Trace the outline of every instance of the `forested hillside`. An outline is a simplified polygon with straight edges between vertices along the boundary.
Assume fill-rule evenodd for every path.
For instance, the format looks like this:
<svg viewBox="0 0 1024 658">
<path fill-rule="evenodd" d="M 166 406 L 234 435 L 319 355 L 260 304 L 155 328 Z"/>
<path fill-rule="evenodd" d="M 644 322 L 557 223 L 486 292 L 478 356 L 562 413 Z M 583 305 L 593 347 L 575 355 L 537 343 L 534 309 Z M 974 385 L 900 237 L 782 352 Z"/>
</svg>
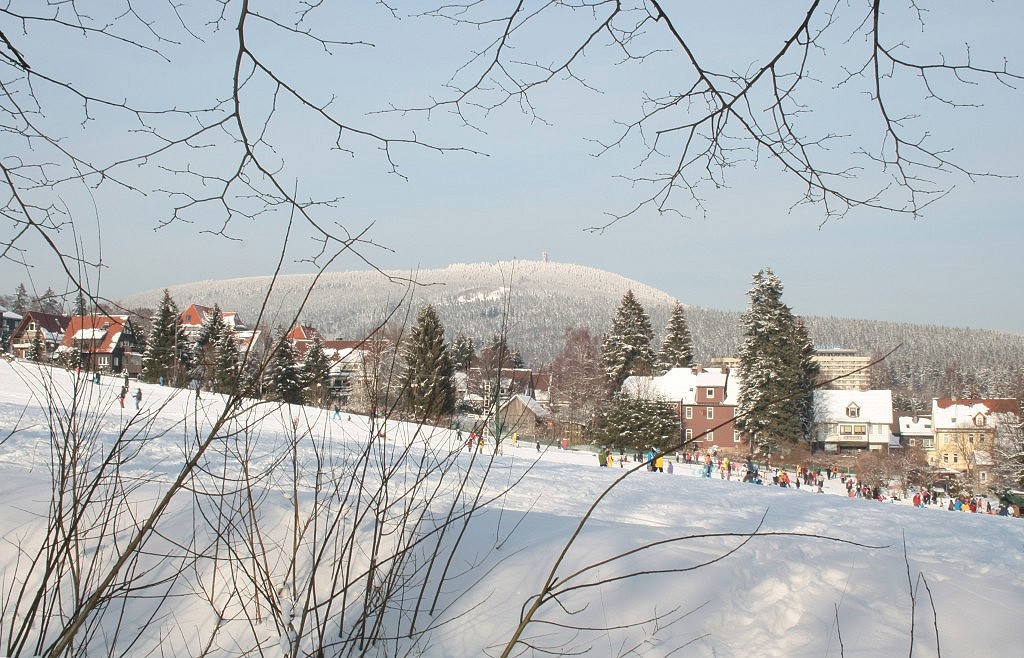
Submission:
<svg viewBox="0 0 1024 658">
<path fill-rule="evenodd" d="M 457 264 L 442 269 L 389 273 L 391 280 L 372 271 L 324 274 L 308 298 L 298 321 L 318 328 L 328 338 L 360 337 L 386 321 L 398 326 L 407 323 L 423 304 L 434 303 L 450 340 L 460 333 L 474 337 L 478 344 L 500 331 L 506 320 L 510 345 L 518 346 L 527 364 L 538 369 L 550 360 L 562 345 L 566 328 L 587 326 L 596 336 L 605 333 L 622 296 L 630 288 L 649 313 L 659 341 L 675 299 L 660 290 L 606 271 L 576 265 L 535 261 Z M 1024 355 L 1024 335 L 996 331 L 829 317 L 805 317 L 815 345 L 851 348 L 869 355 L 886 353 L 900 345 L 885 367 L 876 370 L 876 383 L 927 399 L 932 396 L 1014 396 L 1019 393 Z M 180 308 L 197 303 L 239 312 L 246 323 L 256 324 L 270 276 L 199 282 L 169 288 Z M 711 357 L 732 355 L 740 342 L 739 313 L 687 306 L 687 315 L 697 360 L 706 363 Z M 279 277 L 261 323 L 266 327 L 290 326 L 313 278 L 309 274 Z M 155 290 L 120 300 L 129 308 L 154 308 L 162 291 Z M 952 325 L 970 318 L 951 318 Z"/>
</svg>

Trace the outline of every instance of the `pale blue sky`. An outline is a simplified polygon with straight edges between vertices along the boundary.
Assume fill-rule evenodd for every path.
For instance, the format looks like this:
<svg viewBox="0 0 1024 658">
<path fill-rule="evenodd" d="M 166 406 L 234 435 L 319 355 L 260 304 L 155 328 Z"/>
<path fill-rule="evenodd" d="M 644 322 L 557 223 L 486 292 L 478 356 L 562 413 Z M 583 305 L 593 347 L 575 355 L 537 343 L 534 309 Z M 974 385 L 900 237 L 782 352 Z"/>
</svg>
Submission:
<svg viewBox="0 0 1024 658">
<path fill-rule="evenodd" d="M 585 230 L 634 205 L 640 192 L 617 176 L 632 175 L 642 152 L 634 142 L 596 158 L 594 140 L 612 140 L 616 122 L 634 118 L 643 92 L 682 86 L 670 76 L 679 62 L 618 65 L 614 50 L 596 48 L 577 70 L 597 91 L 562 80 L 540 89 L 531 97 L 540 120 L 512 105 L 475 119 L 479 130 L 466 128 L 446 112 L 429 115 L 371 114 L 389 104 L 417 106 L 446 94 L 441 86 L 485 31 L 452 31 L 436 21 L 389 18 L 380 6 L 369 2 L 362 10 L 323 18 L 316 26 L 347 39 L 362 38 L 376 46 L 339 48 L 331 57 L 311 47 L 277 42 L 260 51 L 323 103 L 333 95 L 338 112 L 352 123 L 445 145 L 469 147 L 487 155 L 398 148 L 393 155 L 407 179 L 392 175 L 374 144 L 353 142 L 354 157 L 326 151 L 325 136 L 283 102 L 275 129 L 277 153 L 288 163 L 285 177 L 303 191 L 341 197 L 329 216 L 352 232 L 372 224 L 365 256 L 383 269 L 435 268 L 451 263 L 541 258 L 599 267 L 659 288 L 687 304 L 742 310 L 752 273 L 771 266 L 785 282 L 785 299 L 798 313 L 1023 331 L 1024 311 L 1016 286 L 1024 277 L 1022 206 L 1022 90 L 972 85 L 959 99 L 985 105 L 952 113 L 935 102 L 917 106 L 938 144 L 950 146 L 965 167 L 1008 175 L 1002 179 L 941 178 L 940 184 L 956 188 L 918 219 L 862 209 L 823 225 L 820 207 L 793 207 L 801 189 L 768 160 L 729 169 L 724 189 L 703 191 L 707 214 L 683 206 L 687 217 L 646 211 L 597 233 Z M 126 194 L 122 188 L 105 184 L 87 195 L 79 185 L 54 190 L 55 201 L 73 211 L 81 241 L 90 253 L 102 249 L 101 294 L 111 297 L 188 281 L 271 274 L 284 233 L 283 217 L 233 221 L 229 230 L 244 241 L 236 242 L 198 232 L 220 224 L 206 213 L 155 231 L 168 206 L 160 194 Z M 228 26 L 198 42 L 181 33 L 168 64 L 144 53 L 129 59 L 100 39 L 71 40 L 33 31 L 23 50 L 40 69 L 67 71 L 93 89 L 158 106 L 171 100 L 181 108 L 224 96 L 231 61 L 225 57 L 234 34 Z M 695 7 L 677 18 L 704 57 L 741 69 L 787 35 L 802 11 L 785 16 L 765 10 L 766 3 L 724 3 L 721 16 L 709 14 L 705 3 L 667 3 Z M 929 15 L 929 38 L 958 56 L 969 39 L 974 63 L 1024 71 L 1024 47 L 1016 32 L 1024 22 L 1022 3 L 984 4 L 952 17 Z M 56 96 L 46 116 L 72 143 L 102 154 L 121 147 L 125 127 L 96 121 L 85 130 Z M 859 131 L 858 96 L 823 85 L 810 124 Z M 39 290 L 65 285 L 39 244 L 30 243 L 31 280 Z M 142 186 L 170 188 L 182 179 L 150 166 L 123 172 Z M 537 50 L 522 58 L 541 61 L 567 36 L 552 26 L 527 40 Z M 310 251 L 301 231 L 289 250 L 286 272 L 311 271 L 307 264 L 293 262 Z M 4 293 L 29 278 L 24 268 L 2 261 L 0 273 Z M 192 167 L 209 167 L 226 156 L 211 147 L 189 155 Z M 820 78 L 844 63 L 840 49 L 814 64 Z M 331 270 L 366 269 L 360 260 L 343 256 Z M 922 42 L 919 29 L 904 21 L 908 43 Z"/>
</svg>

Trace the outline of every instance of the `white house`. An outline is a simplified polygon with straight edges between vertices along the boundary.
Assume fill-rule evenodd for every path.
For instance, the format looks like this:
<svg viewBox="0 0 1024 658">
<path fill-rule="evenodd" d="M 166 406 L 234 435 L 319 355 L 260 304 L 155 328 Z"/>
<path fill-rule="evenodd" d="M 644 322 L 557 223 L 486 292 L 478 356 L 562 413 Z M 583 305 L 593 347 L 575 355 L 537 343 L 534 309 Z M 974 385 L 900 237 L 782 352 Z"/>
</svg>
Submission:
<svg viewBox="0 0 1024 658">
<path fill-rule="evenodd" d="M 933 450 L 935 437 L 931 416 L 899 416 L 898 421 L 898 429 L 902 445 L 909 448 L 919 448 L 925 450 Z"/>
<path fill-rule="evenodd" d="M 893 407 L 891 390 L 816 390 L 814 396 L 815 421 L 814 438 L 828 452 L 850 452 L 888 448 L 892 442 Z"/>
</svg>

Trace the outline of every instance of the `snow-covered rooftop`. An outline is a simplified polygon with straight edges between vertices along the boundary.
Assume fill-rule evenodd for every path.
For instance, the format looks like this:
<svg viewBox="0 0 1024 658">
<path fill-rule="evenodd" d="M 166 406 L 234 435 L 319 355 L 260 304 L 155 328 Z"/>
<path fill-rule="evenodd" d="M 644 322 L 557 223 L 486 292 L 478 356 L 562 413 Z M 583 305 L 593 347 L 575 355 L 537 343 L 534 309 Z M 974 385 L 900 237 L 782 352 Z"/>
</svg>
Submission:
<svg viewBox="0 0 1024 658">
<path fill-rule="evenodd" d="M 86 341 L 97 340 L 102 340 L 107 332 L 107 328 L 97 327 L 88 327 L 77 330 L 73 336 L 73 340 L 79 341 L 80 340 Z"/>
<path fill-rule="evenodd" d="M 900 433 L 904 435 L 933 435 L 932 424 L 932 419 L 928 416 L 900 416 L 898 419 L 898 425 Z"/>
<path fill-rule="evenodd" d="M 988 420 L 989 415 L 1017 411 L 1016 401 L 1012 399 L 976 399 L 955 401 L 948 399 L 933 399 L 932 406 L 933 425 L 935 429 L 948 429 L 978 427 L 977 418 L 982 415 L 981 426 L 993 426 L 994 422 Z"/>
<path fill-rule="evenodd" d="M 865 391 L 820 389 L 815 391 L 815 412 L 817 417 L 828 422 L 837 422 L 841 420 L 857 420 L 870 423 L 889 424 L 893 423 L 893 413 L 892 394 L 891 390 L 869 390 Z M 856 407 L 856 416 L 848 415 L 852 405 Z"/>
<path fill-rule="evenodd" d="M 674 368 L 660 376 L 631 376 L 623 383 L 623 390 L 635 395 L 646 395 L 684 404 L 697 404 L 697 391 L 702 388 L 713 387 L 725 387 L 725 405 L 733 405 L 737 403 L 740 380 L 735 370 L 727 368 Z"/>
</svg>

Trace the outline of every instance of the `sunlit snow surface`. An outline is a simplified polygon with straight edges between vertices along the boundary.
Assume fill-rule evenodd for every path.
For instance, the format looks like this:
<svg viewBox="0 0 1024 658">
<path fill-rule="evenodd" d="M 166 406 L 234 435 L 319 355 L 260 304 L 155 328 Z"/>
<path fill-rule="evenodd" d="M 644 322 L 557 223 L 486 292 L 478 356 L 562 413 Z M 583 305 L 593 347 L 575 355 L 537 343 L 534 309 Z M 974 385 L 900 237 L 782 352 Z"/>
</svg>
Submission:
<svg viewBox="0 0 1024 658">
<path fill-rule="evenodd" d="M 846 498 L 838 480 L 827 483 L 825 494 L 699 477 L 686 465 L 676 465 L 673 474 L 638 471 L 619 483 L 599 504 L 555 572 L 566 592 L 542 606 L 511 655 L 587 654 L 597 656 L 907 656 L 974 656 L 1012 656 L 1024 639 L 1024 520 Z M 429 479 L 446 496 L 460 487 L 489 501 L 465 526 L 461 517 L 441 544 L 449 548 L 460 537 L 433 615 L 419 612 L 416 635 L 365 648 L 366 655 L 499 656 L 592 502 L 628 469 L 599 467 L 593 454 L 505 444 L 500 455 L 472 455 L 446 430 L 416 431 L 415 426 L 388 422 L 381 464 L 409 449 L 393 477 L 413 479 L 421 459 L 448 461 L 451 467 L 443 480 Z M 269 578 L 277 592 L 280 617 L 301 618 L 304 598 L 289 591 L 286 563 L 292 540 L 291 437 L 298 433 L 299 500 L 310 501 L 319 461 L 322 482 L 343 475 L 369 441 L 368 418 L 260 404 L 227 429 L 234 448 L 214 451 L 220 457 L 241 449 L 249 455 Z M 73 374 L 0 360 L 0 534 L 0 572 L 7 601 L 29 549 L 38 541 L 50 510 L 51 446 L 47 409 L 67 399 Z M 138 488 L 127 494 L 140 515 L 167 489 L 194 447 L 225 405 L 221 397 L 131 382 L 144 393 L 139 417 L 129 396 L 123 411 L 116 397 L 123 381 L 113 376 L 95 385 L 82 378 L 78 384 L 90 424 L 106 446 L 126 427 L 138 452 L 122 471 Z M 118 609 L 124 627 L 145 629 L 126 655 L 142 655 L 159 645 L 169 655 L 192 655 L 198 638 L 209 638 L 213 613 L 195 592 L 197 581 L 216 589 L 228 587 L 251 599 L 250 585 L 236 575 L 234 586 L 204 578 L 201 567 L 175 556 L 160 559 L 146 576 L 152 583 L 167 571 L 179 573 L 173 596 L 153 615 L 153 601 L 141 597 Z M 210 655 L 241 655 L 262 647 L 271 656 L 288 638 L 269 614 L 254 623 L 228 620 L 211 645 Z M 196 497 L 186 490 L 173 499 L 146 551 L 169 553 L 197 536 Z M 399 597 L 398 610 L 381 618 L 399 637 L 408 627 L 419 586 Z M 351 522 L 352 504 L 325 509 L 321 518 Z M 47 390 L 62 392 L 49 404 Z M 299 654 L 313 648 L 306 639 Z"/>
</svg>

